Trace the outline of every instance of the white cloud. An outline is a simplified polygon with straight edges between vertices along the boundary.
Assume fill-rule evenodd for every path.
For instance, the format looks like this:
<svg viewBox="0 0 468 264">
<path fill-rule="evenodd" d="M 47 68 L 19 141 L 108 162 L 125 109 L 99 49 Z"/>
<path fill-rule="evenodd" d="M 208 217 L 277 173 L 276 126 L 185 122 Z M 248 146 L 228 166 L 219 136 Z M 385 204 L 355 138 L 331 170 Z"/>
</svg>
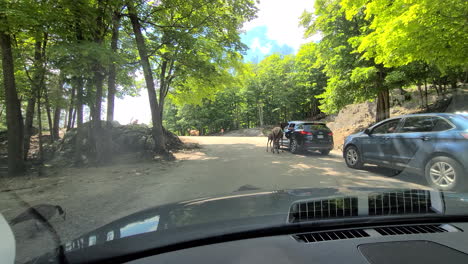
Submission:
<svg viewBox="0 0 468 264">
<path fill-rule="evenodd" d="M 262 54 L 266 54 L 269 53 L 272 47 L 273 46 L 269 43 L 264 46 L 263 47 L 260 43 L 260 39 L 259 38 L 255 38 L 252 43 L 250 47 L 250 50 L 251 48 L 254 52 L 257 48 Z"/>
<path fill-rule="evenodd" d="M 309 12 L 313 11 L 314 1 L 312 0 L 261 0 L 258 6 L 259 10 L 257 14 L 257 18 L 245 24 L 243 29 L 247 31 L 259 26 L 267 26 L 267 36 L 269 39 L 277 41 L 279 45 L 285 44 L 292 47 L 297 51 L 300 45 L 312 41 L 316 41 L 320 39 L 320 36 L 315 36 L 309 39 L 304 39 L 304 35 L 305 29 L 299 26 L 299 18 L 305 10 Z"/>
</svg>

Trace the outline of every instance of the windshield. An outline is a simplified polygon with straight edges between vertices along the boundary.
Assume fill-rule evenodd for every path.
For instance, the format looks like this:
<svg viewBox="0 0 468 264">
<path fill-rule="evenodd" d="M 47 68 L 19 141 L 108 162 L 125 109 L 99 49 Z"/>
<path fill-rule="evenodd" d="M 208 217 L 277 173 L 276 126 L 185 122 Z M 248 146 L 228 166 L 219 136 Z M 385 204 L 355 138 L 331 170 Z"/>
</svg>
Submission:
<svg viewBox="0 0 468 264">
<path fill-rule="evenodd" d="M 380 193 L 402 193 L 409 197 L 421 190 L 463 195 L 468 189 L 468 113 L 466 1 L 433 1 L 265 0 L 72 0 L 0 1 L 0 217 L 12 231 L 16 242 L 15 261 L 22 264 L 56 248 L 69 252 L 143 234 L 167 234 L 172 244 L 187 240 L 194 234 L 209 236 L 228 232 L 221 227 L 256 229 L 279 225 L 295 225 L 303 218 L 308 223 L 324 220 L 307 216 L 307 212 L 328 215 L 328 210 L 336 211 L 331 221 L 347 217 L 382 218 L 381 214 L 362 214 L 361 203 Z M 465 215 L 462 198 L 444 200 L 448 195 L 439 195 L 448 208 L 390 214 L 390 218 L 426 217 L 428 213 L 440 215 Z M 385 204 L 379 210 L 386 213 L 402 209 L 388 201 L 394 196 L 383 194 L 370 205 Z M 427 202 L 410 205 L 435 207 Z"/>
<path fill-rule="evenodd" d="M 310 131 L 313 130 L 325 130 L 329 131 L 329 128 L 324 124 L 318 124 L 314 123 L 316 124 L 304 124 L 304 130 Z"/>
</svg>

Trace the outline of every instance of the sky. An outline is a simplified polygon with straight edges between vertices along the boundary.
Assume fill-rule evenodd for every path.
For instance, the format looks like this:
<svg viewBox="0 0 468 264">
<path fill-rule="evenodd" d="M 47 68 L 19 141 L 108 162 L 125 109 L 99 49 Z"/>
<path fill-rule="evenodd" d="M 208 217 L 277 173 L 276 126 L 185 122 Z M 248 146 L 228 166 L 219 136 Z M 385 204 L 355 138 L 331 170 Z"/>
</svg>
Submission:
<svg viewBox="0 0 468 264">
<path fill-rule="evenodd" d="M 257 6 L 259 10 L 255 19 L 246 23 L 243 28 L 244 33 L 241 36 L 242 41 L 250 48 L 245 54 L 244 61 L 258 63 L 265 57 L 276 52 L 286 55 L 296 53 L 302 44 L 313 41 L 318 41 L 320 37 L 315 35 L 308 39 L 304 39 L 304 28 L 299 26 L 299 18 L 304 11 L 313 11 L 314 0 L 261 0 Z M 136 120 L 140 123 L 150 124 L 151 117 L 147 92 L 144 88 L 138 97 L 133 97 L 127 96 L 122 99 L 116 99 L 114 116 L 117 121 L 122 124 L 127 124 Z"/>
<path fill-rule="evenodd" d="M 299 18 L 304 11 L 313 12 L 314 0 L 261 0 L 257 6 L 259 10 L 257 14 L 257 18 L 244 24 L 245 33 L 241 35 L 243 42 L 250 48 L 245 57 L 245 61 L 250 61 L 256 63 L 262 60 L 264 57 L 273 53 L 280 53 L 285 55 L 290 54 L 295 54 L 302 44 L 313 41 L 318 41 L 320 36 L 314 36 L 308 39 L 303 39 L 305 29 L 299 26 Z"/>
</svg>

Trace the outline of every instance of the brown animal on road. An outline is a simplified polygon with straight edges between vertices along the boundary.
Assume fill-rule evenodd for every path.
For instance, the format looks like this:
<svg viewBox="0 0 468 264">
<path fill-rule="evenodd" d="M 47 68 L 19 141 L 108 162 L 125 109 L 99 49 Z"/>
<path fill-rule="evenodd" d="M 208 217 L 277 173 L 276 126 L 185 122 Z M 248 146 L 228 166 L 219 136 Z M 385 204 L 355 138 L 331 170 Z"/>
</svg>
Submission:
<svg viewBox="0 0 468 264">
<path fill-rule="evenodd" d="M 280 126 L 281 127 L 274 127 L 271 132 L 268 136 L 267 147 L 267 152 L 268 150 L 268 146 L 270 143 L 270 149 L 272 149 L 273 154 L 276 151 L 279 155 L 280 144 L 280 140 L 282 140 L 283 136 L 283 130 L 286 125 L 285 123 L 281 123 Z M 273 144 L 273 148 L 271 148 L 271 142 Z"/>
<path fill-rule="evenodd" d="M 199 136 L 199 131 L 197 130 L 190 130 L 189 133 L 190 136 Z"/>
<path fill-rule="evenodd" d="M 272 142 L 273 144 L 274 137 L 271 131 L 268 135 L 267 145 L 266 152 L 268 152 L 268 147 L 270 147 L 270 149 L 274 149 L 272 147 Z"/>
</svg>

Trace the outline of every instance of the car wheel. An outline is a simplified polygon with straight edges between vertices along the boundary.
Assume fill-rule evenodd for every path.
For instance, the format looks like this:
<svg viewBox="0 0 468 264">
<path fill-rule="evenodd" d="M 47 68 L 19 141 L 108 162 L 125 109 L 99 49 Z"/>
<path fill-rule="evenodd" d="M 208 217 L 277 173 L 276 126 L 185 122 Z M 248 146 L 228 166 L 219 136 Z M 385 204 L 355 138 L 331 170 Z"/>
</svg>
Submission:
<svg viewBox="0 0 468 264">
<path fill-rule="evenodd" d="M 321 155 L 328 155 L 330 152 L 330 150 L 320 150 Z"/>
<path fill-rule="evenodd" d="M 449 157 L 443 156 L 433 157 L 426 165 L 425 168 L 425 177 L 427 181 L 430 186 L 437 189 L 449 191 L 458 190 L 464 190 L 466 187 L 466 180 L 463 174 L 464 170 L 462 166 L 455 160 Z"/>
<path fill-rule="evenodd" d="M 355 169 L 360 169 L 363 167 L 363 163 L 361 159 L 361 157 L 357 148 L 353 146 L 350 146 L 346 149 L 345 154 L 345 161 L 348 167 Z"/>
<path fill-rule="evenodd" d="M 295 139 L 291 139 L 290 146 L 290 152 L 294 154 L 295 154 L 300 152 L 300 148 L 297 140 Z"/>
</svg>

